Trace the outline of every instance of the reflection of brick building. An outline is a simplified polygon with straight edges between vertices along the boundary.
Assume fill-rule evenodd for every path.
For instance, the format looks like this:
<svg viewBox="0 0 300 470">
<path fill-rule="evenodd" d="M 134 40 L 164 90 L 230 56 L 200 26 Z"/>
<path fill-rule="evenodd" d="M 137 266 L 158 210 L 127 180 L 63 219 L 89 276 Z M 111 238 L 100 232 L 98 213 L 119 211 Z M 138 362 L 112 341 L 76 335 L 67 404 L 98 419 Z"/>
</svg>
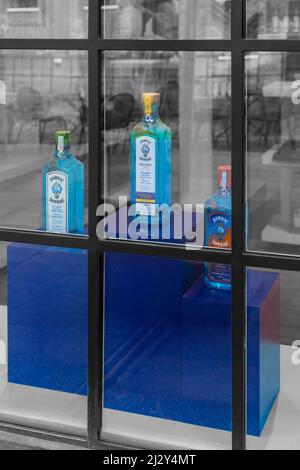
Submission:
<svg viewBox="0 0 300 470">
<path fill-rule="evenodd" d="M 222 1 L 208 0 L 180 0 L 178 5 L 179 9 L 179 21 L 180 37 L 194 39 L 194 38 L 209 39 L 230 39 L 230 1 L 226 0 Z"/>
<path fill-rule="evenodd" d="M 87 10 L 88 0 L 0 0 L 0 32 L 2 37 L 17 38 L 78 38 L 87 36 L 88 8 Z M 0 59 L 0 79 L 4 80 L 10 93 L 15 96 L 21 87 L 30 87 L 42 94 L 63 93 L 77 92 L 81 79 L 86 76 L 87 63 L 85 54 L 81 55 L 76 52 L 57 51 L 52 53 L 48 51 L 2 51 Z"/>
<path fill-rule="evenodd" d="M 17 93 L 20 88 L 24 86 L 34 88 L 41 94 L 66 93 L 77 93 L 80 85 L 86 89 L 86 83 L 87 69 L 88 65 L 86 52 L 72 51 L 27 51 L 3 51 L 0 62 L 1 66 L 0 73 L 6 83 L 8 90 L 13 94 Z"/>
<path fill-rule="evenodd" d="M 39 122 L 39 116 L 51 121 L 47 124 L 45 137 L 50 134 L 52 136 L 57 126 L 62 124 L 60 119 L 53 120 L 51 116 L 62 116 L 70 129 L 79 126 L 76 136 L 80 131 L 82 122 L 80 115 L 83 104 L 81 97 L 87 97 L 88 84 L 87 80 L 88 60 L 87 51 L 51 51 L 27 50 L 21 51 L 9 50 L 0 52 L 0 81 L 4 84 L 5 88 L 2 107 L 0 103 L 0 143 L 7 141 L 18 141 L 18 128 L 26 127 L 21 136 L 23 142 L 25 138 L 32 139 L 29 129 Z M 37 131 L 34 131 L 34 138 L 37 138 Z"/>
<path fill-rule="evenodd" d="M 247 29 L 249 38 L 268 39 L 299 39 L 300 35 L 300 0 L 248 0 L 247 7 Z"/>
<path fill-rule="evenodd" d="M 88 0 L 1 0 L 0 5 L 0 34 L 2 37 L 15 38 L 82 38 L 87 36 L 88 10 L 87 8 Z"/>
</svg>

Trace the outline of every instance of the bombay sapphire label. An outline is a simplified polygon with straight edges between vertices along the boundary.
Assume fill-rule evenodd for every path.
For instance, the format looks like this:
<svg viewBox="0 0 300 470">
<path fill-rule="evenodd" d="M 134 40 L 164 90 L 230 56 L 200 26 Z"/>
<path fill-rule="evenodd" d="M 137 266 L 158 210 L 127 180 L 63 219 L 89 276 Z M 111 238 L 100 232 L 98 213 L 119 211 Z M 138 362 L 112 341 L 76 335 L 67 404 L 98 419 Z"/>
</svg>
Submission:
<svg viewBox="0 0 300 470">
<path fill-rule="evenodd" d="M 209 221 L 209 231 L 208 246 L 213 248 L 226 249 L 231 249 L 231 239 L 232 235 L 231 230 L 231 217 L 225 213 L 219 212 L 221 213 L 217 212 L 210 214 Z"/>
<path fill-rule="evenodd" d="M 51 172 L 47 174 L 46 181 L 47 189 L 46 187 L 47 203 L 47 232 L 65 234 L 68 230 L 68 176 L 61 172 Z"/>
<path fill-rule="evenodd" d="M 155 198 L 156 186 L 155 176 L 156 168 L 156 141 L 153 137 L 143 136 L 136 139 L 136 213 L 140 215 L 155 215 L 156 209 L 156 202 Z"/>
</svg>

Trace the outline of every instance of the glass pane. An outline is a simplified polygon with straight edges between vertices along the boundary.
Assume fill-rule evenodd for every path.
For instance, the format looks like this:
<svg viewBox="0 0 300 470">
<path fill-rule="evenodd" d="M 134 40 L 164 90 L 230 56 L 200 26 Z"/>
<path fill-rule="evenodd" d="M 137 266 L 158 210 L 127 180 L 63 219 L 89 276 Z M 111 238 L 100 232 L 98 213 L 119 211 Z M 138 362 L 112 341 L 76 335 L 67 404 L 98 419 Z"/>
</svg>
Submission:
<svg viewBox="0 0 300 470">
<path fill-rule="evenodd" d="M 40 39 L 45 38 L 60 38 L 64 39 L 81 38 L 87 38 L 88 34 L 88 0 L 1 0 L 0 5 L 0 37 L 5 38 L 16 38 L 29 39 L 36 38 Z"/>
<path fill-rule="evenodd" d="M 300 4 L 299 0 L 246 0 L 247 10 L 247 37 L 253 39 L 300 39 Z"/>
<path fill-rule="evenodd" d="M 300 273 L 283 271 L 274 272 L 266 270 L 249 269 L 247 274 L 248 292 L 247 305 L 248 321 L 248 433 L 247 448 L 251 450 L 300 450 L 300 432 L 299 428 L 300 410 L 300 322 L 299 310 L 300 298 L 299 292 Z"/>
<path fill-rule="evenodd" d="M 286 53 L 276 52 L 262 53 L 252 53 L 246 56 L 247 78 L 247 138 L 248 198 L 249 220 L 248 249 L 266 252 L 300 254 L 300 216 L 298 176 L 300 169 L 300 147 L 298 133 L 300 121 L 300 85 L 299 52 Z"/>
<path fill-rule="evenodd" d="M 124 254 L 105 254 L 105 262 L 104 405 L 102 429 L 102 437 L 107 440 L 156 449 L 231 449 L 232 378 L 231 331 L 231 291 L 206 285 L 205 267 L 202 263 Z"/>
<path fill-rule="evenodd" d="M 104 95 L 102 101 L 104 120 L 104 200 L 109 205 L 106 210 L 112 214 L 104 236 L 111 238 L 123 238 L 148 240 L 197 246 L 207 245 L 213 248 L 231 249 L 231 54 L 221 52 L 127 52 L 115 51 L 104 53 L 103 82 Z M 103 228 L 99 227 L 99 238 L 103 237 Z"/>
<path fill-rule="evenodd" d="M 102 0 L 102 29 L 104 38 L 137 39 L 230 39 L 230 22 L 231 0 L 118 0 Z"/>
<path fill-rule="evenodd" d="M 87 180 L 88 150 L 88 107 L 87 103 L 88 81 L 87 73 L 88 67 L 88 55 L 86 51 L 76 51 L 18 50 L 5 51 L 1 50 L 0 55 L 1 72 L 0 89 L 0 196 L 1 200 L 0 215 L 0 226 L 34 230 L 46 230 L 59 233 L 84 233 L 84 200 L 87 205 L 87 194 L 84 198 L 84 187 L 87 188 Z M 71 160 L 66 152 L 59 154 L 65 158 L 54 158 L 55 142 L 55 132 L 66 128 L 71 134 L 71 149 L 77 160 Z M 50 170 L 58 173 L 58 166 L 60 172 L 65 174 L 65 178 L 54 194 L 50 192 L 54 183 L 48 185 L 50 190 L 46 192 L 47 176 Z M 56 223 L 50 223 L 51 215 L 60 210 Z M 75 204 L 75 194 L 78 200 Z"/>
<path fill-rule="evenodd" d="M 0 411 L 0 422 L 15 424 L 82 436 L 86 435 L 87 429 L 87 292 L 88 287 L 87 274 L 87 253 L 83 250 L 1 243 L 0 248 Z"/>
</svg>

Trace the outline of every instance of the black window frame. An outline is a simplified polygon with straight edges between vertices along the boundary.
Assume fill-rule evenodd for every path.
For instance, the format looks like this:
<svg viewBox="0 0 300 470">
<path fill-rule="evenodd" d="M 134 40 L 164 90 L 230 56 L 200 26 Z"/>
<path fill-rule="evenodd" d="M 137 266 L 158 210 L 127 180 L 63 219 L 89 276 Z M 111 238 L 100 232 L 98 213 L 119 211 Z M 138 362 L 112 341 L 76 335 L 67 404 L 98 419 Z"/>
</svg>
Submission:
<svg viewBox="0 0 300 470">
<path fill-rule="evenodd" d="M 88 424 L 88 435 L 86 440 L 73 438 L 69 436 L 60 436 L 60 440 L 94 448 L 103 448 L 105 444 L 101 439 L 103 384 L 103 348 L 104 298 L 103 290 L 104 280 L 104 253 L 109 252 L 128 253 L 209 262 L 228 263 L 232 268 L 232 403 L 232 450 L 246 450 L 246 296 L 245 289 L 247 267 L 296 271 L 300 271 L 300 257 L 247 252 L 245 240 L 246 160 L 245 143 L 245 88 L 244 55 L 249 52 L 266 51 L 300 51 L 300 40 L 255 40 L 245 38 L 246 10 L 246 1 L 238 0 L 231 0 L 231 40 L 138 40 L 102 39 L 100 15 L 102 2 L 98 0 L 89 0 L 89 33 L 87 39 L 0 39 L 0 50 L 56 50 L 87 50 L 89 57 L 88 77 L 89 87 L 89 235 L 83 238 L 67 235 L 59 235 L 14 229 L 0 228 L 0 242 L 13 242 L 86 249 L 88 253 L 88 267 L 89 284 L 88 301 L 89 309 Z M 168 246 L 149 243 L 103 240 L 98 240 L 96 233 L 98 219 L 96 215 L 97 208 L 102 201 L 101 197 L 104 181 L 103 160 L 103 149 L 101 145 L 101 135 L 103 121 L 100 108 L 101 99 L 102 53 L 111 50 L 131 50 L 212 51 L 226 51 L 232 54 L 232 125 L 232 188 L 233 236 L 231 252 L 215 251 L 205 248 L 198 251 L 189 251 L 177 246 Z M 35 437 L 57 440 L 53 433 L 0 424 L 0 430 L 23 433 Z"/>
</svg>

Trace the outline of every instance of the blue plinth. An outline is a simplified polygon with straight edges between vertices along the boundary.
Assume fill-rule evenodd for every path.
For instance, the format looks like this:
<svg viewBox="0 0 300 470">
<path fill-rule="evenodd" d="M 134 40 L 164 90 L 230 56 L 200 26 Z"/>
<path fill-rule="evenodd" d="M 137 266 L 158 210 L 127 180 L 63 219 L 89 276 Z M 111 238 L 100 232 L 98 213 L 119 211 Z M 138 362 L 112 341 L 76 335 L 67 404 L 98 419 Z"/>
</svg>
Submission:
<svg viewBox="0 0 300 470">
<path fill-rule="evenodd" d="M 231 430 L 232 393 L 231 374 L 232 359 L 231 348 L 231 292 L 213 291 L 202 285 L 203 264 L 183 261 L 119 254 L 107 254 L 106 258 L 105 281 L 105 383 L 104 406 L 111 409 L 225 430 Z M 255 435 L 260 434 L 279 390 L 280 375 L 279 316 L 280 301 L 279 296 L 279 277 L 274 273 L 250 272 L 248 283 L 248 433 Z"/>
<path fill-rule="evenodd" d="M 12 383 L 83 395 L 87 395 L 87 363 L 88 287 L 87 256 L 86 251 L 82 250 L 13 244 L 8 247 L 7 257 L 8 289 L 8 381 Z"/>
<path fill-rule="evenodd" d="M 178 398 L 181 385 L 181 300 L 184 293 L 203 271 L 203 266 L 198 263 L 151 257 L 112 253 L 105 256 L 105 387 L 104 405 L 107 408 L 172 419 L 180 418 L 181 414 L 180 406 L 174 406 L 173 400 Z"/>
<path fill-rule="evenodd" d="M 225 430 L 231 430 L 232 373 L 231 292 L 212 290 L 205 286 L 202 278 L 198 280 L 183 297 L 182 308 L 183 324 L 182 328 L 183 342 L 183 394 L 186 400 L 192 403 L 193 412 L 192 419 L 193 424 Z M 280 289 L 279 274 L 249 270 L 247 285 L 247 410 L 248 435 L 260 436 L 280 388 Z"/>
<path fill-rule="evenodd" d="M 152 257 L 110 253 L 105 255 L 105 380 L 104 407 L 112 409 L 227 430 L 231 430 L 231 292 L 214 291 L 204 287 L 202 281 L 203 265 L 199 263 Z M 13 244 L 8 247 L 8 365 L 9 381 L 13 383 L 85 395 L 87 391 L 87 256 L 85 251 Z M 273 273 L 250 271 L 248 278 L 248 433 L 256 435 L 260 434 L 279 390 L 280 382 L 279 333 L 280 285 L 279 276 Z"/>
</svg>

